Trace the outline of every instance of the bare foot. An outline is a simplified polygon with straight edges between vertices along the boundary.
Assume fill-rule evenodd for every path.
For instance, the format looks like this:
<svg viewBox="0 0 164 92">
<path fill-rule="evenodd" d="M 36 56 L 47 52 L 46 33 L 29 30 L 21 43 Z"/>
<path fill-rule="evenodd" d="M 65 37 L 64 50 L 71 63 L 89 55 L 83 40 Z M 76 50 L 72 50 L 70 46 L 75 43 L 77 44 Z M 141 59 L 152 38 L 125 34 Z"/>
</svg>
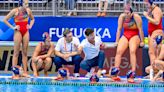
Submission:
<svg viewBox="0 0 164 92">
<path fill-rule="evenodd" d="M 135 83 L 134 78 L 130 78 L 126 80 L 129 82 L 130 83 Z"/>
<path fill-rule="evenodd" d="M 24 73 L 23 72 L 22 77 L 30 78 L 30 75 L 26 74 L 28 73 Z"/>
<path fill-rule="evenodd" d="M 118 76 L 113 76 L 111 77 L 112 81 L 121 81 L 121 78 Z"/>
<path fill-rule="evenodd" d="M 19 75 L 15 75 L 11 77 L 13 78 L 11 79 L 16 79 L 16 80 L 20 79 Z"/>
<path fill-rule="evenodd" d="M 37 72 L 35 72 L 33 73 L 34 77 L 38 77 L 39 76 Z"/>
</svg>

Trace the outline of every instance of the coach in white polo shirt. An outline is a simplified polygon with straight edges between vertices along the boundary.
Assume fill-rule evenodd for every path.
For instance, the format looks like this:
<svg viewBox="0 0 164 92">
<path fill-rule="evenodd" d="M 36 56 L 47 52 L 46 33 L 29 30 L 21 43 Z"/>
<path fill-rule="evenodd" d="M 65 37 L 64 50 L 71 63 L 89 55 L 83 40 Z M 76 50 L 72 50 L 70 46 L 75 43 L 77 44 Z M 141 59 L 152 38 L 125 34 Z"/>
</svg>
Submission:
<svg viewBox="0 0 164 92">
<path fill-rule="evenodd" d="M 75 77 L 79 77 L 80 75 L 79 76 L 80 63 L 82 60 L 82 59 L 79 54 L 78 51 L 78 47 L 80 44 L 80 42 L 78 38 L 74 37 L 73 38 L 72 32 L 68 29 L 67 29 L 63 32 L 63 36 L 65 37 L 60 38 L 57 43 L 55 49 L 55 53 L 56 57 L 54 58 L 54 62 L 56 66 L 56 71 L 58 71 L 58 69 L 62 67 L 63 63 L 65 65 L 72 64 L 70 65 L 74 64 L 75 65 L 74 74 Z"/>
<path fill-rule="evenodd" d="M 90 71 L 92 67 L 97 66 L 99 67 L 99 69 L 97 73 L 98 76 L 100 76 L 102 68 L 103 68 L 104 61 L 105 59 L 105 55 L 103 51 L 100 51 L 100 46 L 104 46 L 104 44 L 102 42 L 100 37 L 95 36 L 94 31 L 91 29 L 86 29 L 85 33 L 86 37 L 86 39 L 84 39 L 81 43 L 79 47 L 79 52 L 81 53 L 82 51 L 82 49 L 85 55 L 85 57 L 83 61 L 81 62 L 80 67 L 88 72 L 86 75 L 86 77 L 90 77 L 91 76 Z"/>
</svg>

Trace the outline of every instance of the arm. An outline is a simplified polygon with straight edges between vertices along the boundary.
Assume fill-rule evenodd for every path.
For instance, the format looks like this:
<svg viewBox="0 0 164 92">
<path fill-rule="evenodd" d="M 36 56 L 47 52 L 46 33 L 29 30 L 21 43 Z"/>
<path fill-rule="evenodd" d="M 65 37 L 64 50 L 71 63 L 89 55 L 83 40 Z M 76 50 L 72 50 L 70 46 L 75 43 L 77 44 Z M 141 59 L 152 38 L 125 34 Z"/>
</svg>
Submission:
<svg viewBox="0 0 164 92">
<path fill-rule="evenodd" d="M 7 21 L 9 20 L 9 19 L 15 15 L 16 11 L 16 9 L 11 10 L 6 16 L 5 15 L 4 22 L 5 24 L 14 30 L 17 29 Z"/>
<path fill-rule="evenodd" d="M 123 19 L 124 15 L 122 13 L 119 17 L 118 22 L 118 26 L 116 36 L 116 43 L 118 43 L 118 41 L 119 41 L 122 28 L 123 23 Z"/>
<path fill-rule="evenodd" d="M 81 47 L 80 45 L 78 49 L 78 54 L 81 54 L 83 49 L 82 45 Z"/>
<path fill-rule="evenodd" d="M 38 60 L 38 58 L 37 58 L 41 50 L 40 46 L 41 48 L 40 42 L 36 47 L 33 53 L 32 58 L 33 63 L 34 62 Z"/>
<path fill-rule="evenodd" d="M 35 20 L 31 10 L 28 8 L 29 18 L 30 16 L 31 21 L 30 22 L 29 29 L 31 29 L 33 25 Z"/>
<path fill-rule="evenodd" d="M 156 8 L 153 12 L 153 14 L 154 18 L 150 17 L 147 12 L 144 12 L 143 14 L 149 21 L 150 22 L 156 25 L 158 25 L 160 22 L 161 17 L 162 13 L 161 15 L 161 10 L 158 8 Z"/>
<path fill-rule="evenodd" d="M 134 14 L 134 18 L 136 22 L 140 35 L 141 43 L 143 43 L 144 46 L 144 35 L 142 27 L 142 21 L 141 17 L 137 14 Z"/>
<path fill-rule="evenodd" d="M 161 70 L 159 70 L 159 71 L 154 77 L 152 81 L 158 80 L 157 79 L 160 75 L 161 74 L 164 72 Z"/>
</svg>

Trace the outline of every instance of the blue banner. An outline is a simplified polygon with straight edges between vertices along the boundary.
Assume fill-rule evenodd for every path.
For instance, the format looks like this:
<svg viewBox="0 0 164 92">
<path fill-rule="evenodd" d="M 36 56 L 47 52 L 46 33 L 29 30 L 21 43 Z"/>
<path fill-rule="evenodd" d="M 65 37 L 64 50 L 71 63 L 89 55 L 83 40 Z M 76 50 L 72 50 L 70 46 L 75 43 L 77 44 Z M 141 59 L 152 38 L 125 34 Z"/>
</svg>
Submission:
<svg viewBox="0 0 164 92">
<path fill-rule="evenodd" d="M 103 42 L 114 42 L 116 38 L 116 34 L 118 22 L 118 17 L 35 17 L 35 21 L 34 25 L 30 31 L 29 29 L 30 35 L 30 41 L 41 41 L 42 39 L 42 35 L 44 32 L 48 32 L 52 38 L 52 41 L 57 41 L 61 36 L 62 38 L 62 32 L 67 28 L 71 28 L 69 29 L 73 32 L 74 36 L 77 36 L 80 40 L 84 39 L 84 32 L 86 28 L 93 28 L 97 36 L 101 36 Z M 3 21 L 2 21 L 4 17 L 0 17 L 1 21 L 0 22 L 0 40 L 3 41 L 12 41 L 13 39 L 13 37 L 14 31 L 3 23 Z M 147 30 L 147 19 L 143 18 L 142 17 L 143 23 L 143 29 L 145 37 L 148 35 Z M 14 23 L 13 19 L 10 19 L 9 22 L 14 25 Z"/>
</svg>

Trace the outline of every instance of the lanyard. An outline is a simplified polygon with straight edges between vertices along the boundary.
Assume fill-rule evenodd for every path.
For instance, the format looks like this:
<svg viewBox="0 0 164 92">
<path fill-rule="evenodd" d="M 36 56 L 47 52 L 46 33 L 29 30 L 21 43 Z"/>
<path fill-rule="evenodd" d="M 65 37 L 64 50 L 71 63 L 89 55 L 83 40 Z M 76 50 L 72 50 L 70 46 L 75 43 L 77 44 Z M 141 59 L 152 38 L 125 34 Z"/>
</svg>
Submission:
<svg viewBox="0 0 164 92">
<path fill-rule="evenodd" d="M 67 49 L 66 42 L 66 40 L 64 40 L 64 48 L 65 52 L 69 52 Z M 73 52 L 72 51 L 72 42 L 71 45 L 70 52 Z"/>
</svg>

